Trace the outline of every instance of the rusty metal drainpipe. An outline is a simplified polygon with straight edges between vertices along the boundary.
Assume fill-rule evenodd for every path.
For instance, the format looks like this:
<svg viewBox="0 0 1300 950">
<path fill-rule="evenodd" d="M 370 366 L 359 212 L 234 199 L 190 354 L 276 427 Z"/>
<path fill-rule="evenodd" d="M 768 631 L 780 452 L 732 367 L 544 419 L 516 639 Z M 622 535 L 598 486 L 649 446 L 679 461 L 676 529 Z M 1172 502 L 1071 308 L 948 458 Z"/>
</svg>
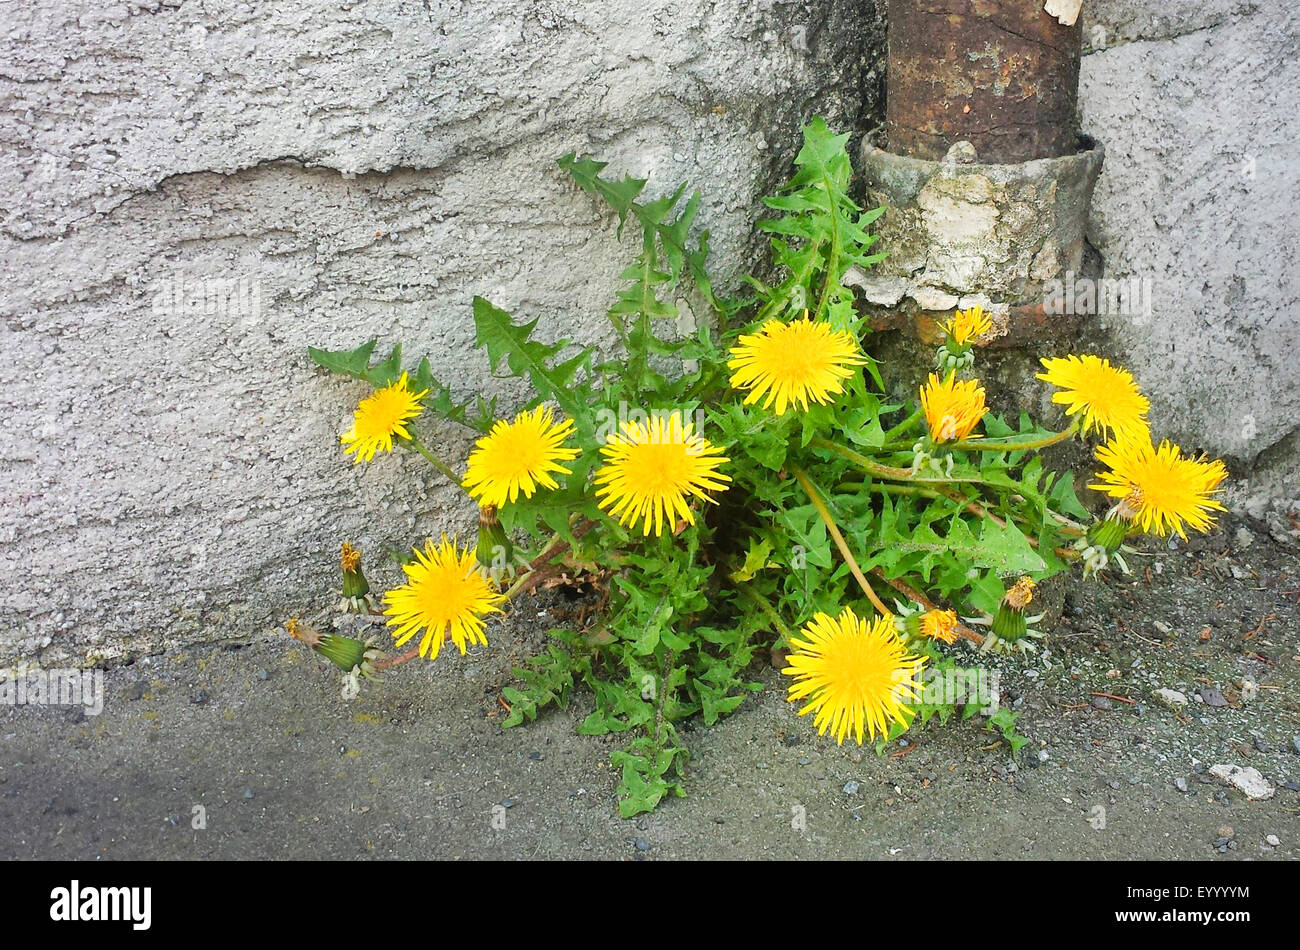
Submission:
<svg viewBox="0 0 1300 950">
<path fill-rule="evenodd" d="M 1077 0 L 888 0 L 888 78 L 884 141 L 866 136 L 858 163 L 868 202 L 887 208 L 878 228 L 886 258 L 868 272 L 852 276 L 876 328 L 912 326 L 927 343 L 938 339 L 936 325 L 955 310 L 979 305 L 990 312 L 995 328 L 988 345 L 1020 345 L 1070 328 L 1078 314 L 1057 306 L 1063 284 L 1084 267 L 1089 204 L 1105 153 L 1100 144 L 1081 140 L 1076 127 L 1081 26 L 1065 26 L 1044 6 L 1078 8 Z"/>
<path fill-rule="evenodd" d="M 1044 11 L 1043 0 L 888 0 L 888 69 L 886 131 L 890 151 L 920 159 L 941 160 L 956 141 L 970 141 L 984 163 L 1011 163 L 1069 154 L 1077 149 L 1076 112 L 1080 58 L 1080 26 L 1064 26 Z"/>
</svg>

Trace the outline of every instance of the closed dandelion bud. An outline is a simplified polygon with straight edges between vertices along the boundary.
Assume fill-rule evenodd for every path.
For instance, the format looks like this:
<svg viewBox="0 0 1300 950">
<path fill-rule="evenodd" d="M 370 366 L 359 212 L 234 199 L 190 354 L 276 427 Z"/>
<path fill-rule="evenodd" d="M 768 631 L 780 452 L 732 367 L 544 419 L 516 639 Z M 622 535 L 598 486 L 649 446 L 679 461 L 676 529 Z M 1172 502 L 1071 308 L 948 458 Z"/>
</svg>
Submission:
<svg viewBox="0 0 1300 950">
<path fill-rule="evenodd" d="M 939 328 L 946 338 L 938 351 L 937 364 L 939 368 L 954 371 L 968 369 L 974 365 L 974 355 L 971 345 L 992 331 L 992 320 L 980 307 L 974 307 L 967 310 L 957 312 L 951 319 L 940 324 Z"/>
<path fill-rule="evenodd" d="M 1027 625 L 1022 611 L 1009 607 L 1005 600 L 999 605 L 993 619 L 992 626 L 993 632 L 1004 641 L 1013 642 L 1024 636 Z"/>
<path fill-rule="evenodd" d="M 907 638 L 918 638 L 921 634 L 921 611 L 902 613 L 893 615 L 893 624 L 897 632 Z"/>
<path fill-rule="evenodd" d="M 951 349 L 945 344 L 939 347 L 936 360 L 936 368 L 953 372 L 961 371 L 972 368 L 975 361 L 974 352 L 967 347 L 959 347 Z"/>
<path fill-rule="evenodd" d="M 323 634 L 296 619 L 291 619 L 284 624 L 289 635 L 303 643 L 346 672 L 350 672 L 355 669 L 368 678 L 375 676 L 373 661 L 379 657 L 380 653 L 370 640 L 363 642 L 352 638 L 329 634 Z"/>
<path fill-rule="evenodd" d="M 948 644 L 954 643 L 957 638 L 957 618 L 956 613 L 950 610 L 930 609 L 920 619 L 920 630 L 927 637 Z"/>
<path fill-rule="evenodd" d="M 1103 548 L 1108 552 L 1113 552 L 1119 549 L 1127 534 L 1129 525 L 1126 521 L 1118 517 L 1109 517 L 1098 521 L 1091 525 L 1087 533 L 1087 539 L 1090 545 Z"/>
<path fill-rule="evenodd" d="M 904 613 L 896 614 L 894 618 L 895 629 L 908 639 L 935 639 L 947 644 L 953 644 L 957 637 L 956 629 L 957 623 L 957 616 L 952 610 L 925 609 L 918 606 Z"/>
<path fill-rule="evenodd" d="M 478 537 L 476 551 L 476 557 L 479 565 L 489 571 L 499 572 L 505 570 L 510 563 L 513 555 L 513 546 L 497 516 L 497 509 L 494 505 L 480 507 Z"/>
<path fill-rule="evenodd" d="M 1023 577 L 1005 593 L 992 621 L 992 630 L 1002 640 L 1013 642 L 1024 636 L 1027 628 L 1027 624 L 1024 615 L 1024 610 L 1032 600 L 1035 583 L 1030 577 Z"/>
<path fill-rule="evenodd" d="M 341 566 L 343 578 L 343 586 L 342 590 L 344 598 L 363 598 L 368 594 L 370 589 L 361 567 L 361 551 L 347 542 L 343 542 L 341 549 Z"/>
<path fill-rule="evenodd" d="M 348 637 L 327 634 L 321 637 L 319 645 L 315 648 L 318 653 L 347 673 L 366 662 L 367 643 Z"/>
</svg>

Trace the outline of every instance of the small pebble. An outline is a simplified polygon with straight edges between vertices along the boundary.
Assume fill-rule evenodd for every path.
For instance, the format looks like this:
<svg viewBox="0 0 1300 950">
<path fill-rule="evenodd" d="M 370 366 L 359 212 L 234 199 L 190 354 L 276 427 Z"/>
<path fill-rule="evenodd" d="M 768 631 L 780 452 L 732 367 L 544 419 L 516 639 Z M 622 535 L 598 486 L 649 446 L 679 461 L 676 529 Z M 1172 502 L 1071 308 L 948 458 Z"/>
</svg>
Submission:
<svg viewBox="0 0 1300 950">
<path fill-rule="evenodd" d="M 634 845 L 637 851 L 643 852 L 647 852 L 651 850 L 652 846 L 646 839 L 638 837 L 634 840 Z"/>
<path fill-rule="evenodd" d="M 1266 836 L 1266 843 L 1273 847 L 1276 847 L 1280 845 L 1280 841 L 1279 836 L 1272 834 Z"/>
<path fill-rule="evenodd" d="M 1037 758 L 1040 763 L 1046 763 L 1049 759 L 1049 753 L 1044 749 L 1037 752 Z"/>
<path fill-rule="evenodd" d="M 209 695 L 206 690 L 201 689 L 191 695 L 190 703 L 194 705 L 205 705 L 209 699 Z"/>
<path fill-rule="evenodd" d="M 539 752 L 531 752 L 529 755 L 530 760 L 537 761 L 544 760 L 545 757 L 543 753 Z"/>
<path fill-rule="evenodd" d="M 856 795 L 859 790 L 860 786 L 857 781 L 849 780 L 843 787 L 843 792 L 848 795 Z"/>
<path fill-rule="evenodd" d="M 243 793 L 243 797 L 250 800 L 254 798 L 254 792 L 250 789 L 245 789 Z"/>
<path fill-rule="evenodd" d="M 1092 704 L 1096 709 L 1107 710 L 1113 709 L 1113 705 L 1112 701 L 1104 697 L 1094 697 L 1092 700 Z"/>
<path fill-rule="evenodd" d="M 1189 789 L 1185 778 L 1180 776 L 1176 778 L 1174 783 L 1176 788 L 1183 793 L 1188 793 Z"/>
<path fill-rule="evenodd" d="M 1294 736 L 1292 742 L 1293 751 L 1297 754 L 1300 754 L 1300 736 Z"/>
<path fill-rule="evenodd" d="M 1217 836 L 1222 839 L 1231 839 L 1234 837 L 1235 833 L 1234 829 L 1230 826 L 1225 825 L 1219 827 L 1217 831 Z"/>
</svg>

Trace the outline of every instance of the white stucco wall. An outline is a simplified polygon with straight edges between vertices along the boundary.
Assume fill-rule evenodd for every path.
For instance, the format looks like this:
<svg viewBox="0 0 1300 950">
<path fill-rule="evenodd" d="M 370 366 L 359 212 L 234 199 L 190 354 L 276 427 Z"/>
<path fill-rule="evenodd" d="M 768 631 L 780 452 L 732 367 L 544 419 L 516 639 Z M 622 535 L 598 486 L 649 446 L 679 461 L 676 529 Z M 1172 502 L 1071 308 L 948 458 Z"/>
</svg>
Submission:
<svg viewBox="0 0 1300 950">
<path fill-rule="evenodd" d="M 800 123 L 816 111 L 843 128 L 868 129 L 880 118 L 885 28 L 874 4 L 860 0 L 535 0 L 307 2 L 2 0 L 0 55 L 0 340 L 0 499 L 0 659 L 97 662 L 201 639 L 268 632 L 290 613 L 309 612 L 333 584 L 336 547 L 344 537 L 370 551 L 472 523 L 472 512 L 411 457 L 386 457 L 355 469 L 336 446 L 361 387 L 330 379 L 307 363 L 305 346 L 401 340 L 466 395 L 480 385 L 468 304 L 476 292 L 582 342 L 604 342 L 604 312 L 632 247 L 615 242 L 612 221 L 556 172 L 552 159 L 570 150 L 593 153 L 662 190 L 684 178 L 701 187 L 719 274 L 734 275 L 752 262 L 758 196 L 787 173 Z M 1151 318 L 1097 320 L 1096 333 L 1115 337 L 1152 395 L 1162 430 L 1256 471 L 1236 497 L 1274 515 L 1296 497 L 1297 287 L 1297 17 L 1284 0 L 1085 0 L 1081 121 L 1108 149 L 1089 234 L 1115 277 L 1153 277 Z M 465 435 L 448 427 L 433 431 L 450 458 L 464 457 Z"/>
<path fill-rule="evenodd" d="M 1095 332 L 1110 334 L 1151 395 L 1158 430 L 1183 443 L 1229 457 L 1240 476 L 1229 485 L 1232 500 L 1278 529 L 1288 508 L 1300 508 L 1300 265 L 1300 22 L 1300 8 L 1291 0 L 1084 0 L 1084 43 L 1094 49 L 1082 58 L 1080 108 L 1083 131 L 1105 141 L 1106 161 L 1094 198 L 1089 238 L 1103 255 L 1108 277 L 1150 279 L 1151 311 L 1097 319 Z"/>
<path fill-rule="evenodd" d="M 307 363 L 305 346 L 400 340 L 467 396 L 481 384 L 469 308 L 474 293 L 544 322 L 549 332 L 601 343 L 618 274 L 634 250 L 615 241 L 613 221 L 557 173 L 553 159 L 571 150 L 591 153 L 663 190 L 686 178 L 705 191 L 700 223 L 712 230 L 720 274 L 747 267 L 758 196 L 787 173 L 800 123 L 815 111 L 842 127 L 859 127 L 881 108 L 883 25 L 871 2 L 759 0 L 382 0 L 240 3 L 225 0 L 51 1 L 0 2 L 0 222 L 0 290 L 4 360 L 0 367 L 0 565 L 0 658 L 99 661 L 200 639 L 268 631 L 292 612 L 310 612 L 333 585 L 337 544 L 346 537 L 370 552 L 472 524 L 472 512 L 411 457 L 390 457 L 354 469 L 336 442 L 363 387 L 327 378 Z M 448 458 L 464 458 L 464 434 L 437 428 Z M 224 289 L 245 303 L 204 306 L 206 296 Z"/>
</svg>

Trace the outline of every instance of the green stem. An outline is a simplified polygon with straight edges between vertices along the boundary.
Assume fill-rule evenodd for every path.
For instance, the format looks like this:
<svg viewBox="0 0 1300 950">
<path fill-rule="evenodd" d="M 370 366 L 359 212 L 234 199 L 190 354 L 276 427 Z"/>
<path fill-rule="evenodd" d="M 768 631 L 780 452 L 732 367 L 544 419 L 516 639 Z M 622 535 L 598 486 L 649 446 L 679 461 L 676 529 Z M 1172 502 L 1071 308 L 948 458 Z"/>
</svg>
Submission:
<svg viewBox="0 0 1300 950">
<path fill-rule="evenodd" d="M 890 443 L 904 433 L 910 430 L 924 417 L 923 408 L 919 406 L 911 414 L 884 434 L 883 440 L 886 448 L 890 448 Z M 902 448 L 910 448 L 910 442 Z"/>
<path fill-rule="evenodd" d="M 766 598 L 758 592 L 747 582 L 737 582 L 737 589 L 753 603 L 768 619 L 786 644 L 790 642 L 792 632 Z"/>
<path fill-rule="evenodd" d="M 983 479 L 974 476 L 945 478 L 914 475 L 910 469 L 884 465 L 848 448 L 819 437 L 810 440 L 809 444 L 835 453 L 856 465 L 872 476 L 884 479 L 920 484 L 948 484 L 959 483 L 984 484 Z"/>
<path fill-rule="evenodd" d="M 912 485 L 900 484 L 885 482 L 845 482 L 836 486 L 836 493 L 867 490 L 884 494 L 916 496 L 938 499 L 950 497 L 936 490 Z"/>
<path fill-rule="evenodd" d="M 882 616 L 890 615 L 891 611 L 881 601 L 870 585 L 851 552 L 844 538 L 819 492 L 802 469 L 796 468 L 793 472 L 817 511 L 851 572 L 868 598 Z"/>
<path fill-rule="evenodd" d="M 414 436 L 406 441 L 411 447 L 425 457 L 436 468 L 455 485 L 461 486 L 461 479 Z"/>
<path fill-rule="evenodd" d="M 1043 448 L 1063 441 L 1076 433 L 1080 426 L 1080 420 L 1077 416 L 1068 428 L 1047 437 L 1026 441 L 1018 441 L 1014 439 L 973 439 L 953 443 L 947 447 L 954 450 L 999 451 L 1018 451 Z"/>
</svg>

